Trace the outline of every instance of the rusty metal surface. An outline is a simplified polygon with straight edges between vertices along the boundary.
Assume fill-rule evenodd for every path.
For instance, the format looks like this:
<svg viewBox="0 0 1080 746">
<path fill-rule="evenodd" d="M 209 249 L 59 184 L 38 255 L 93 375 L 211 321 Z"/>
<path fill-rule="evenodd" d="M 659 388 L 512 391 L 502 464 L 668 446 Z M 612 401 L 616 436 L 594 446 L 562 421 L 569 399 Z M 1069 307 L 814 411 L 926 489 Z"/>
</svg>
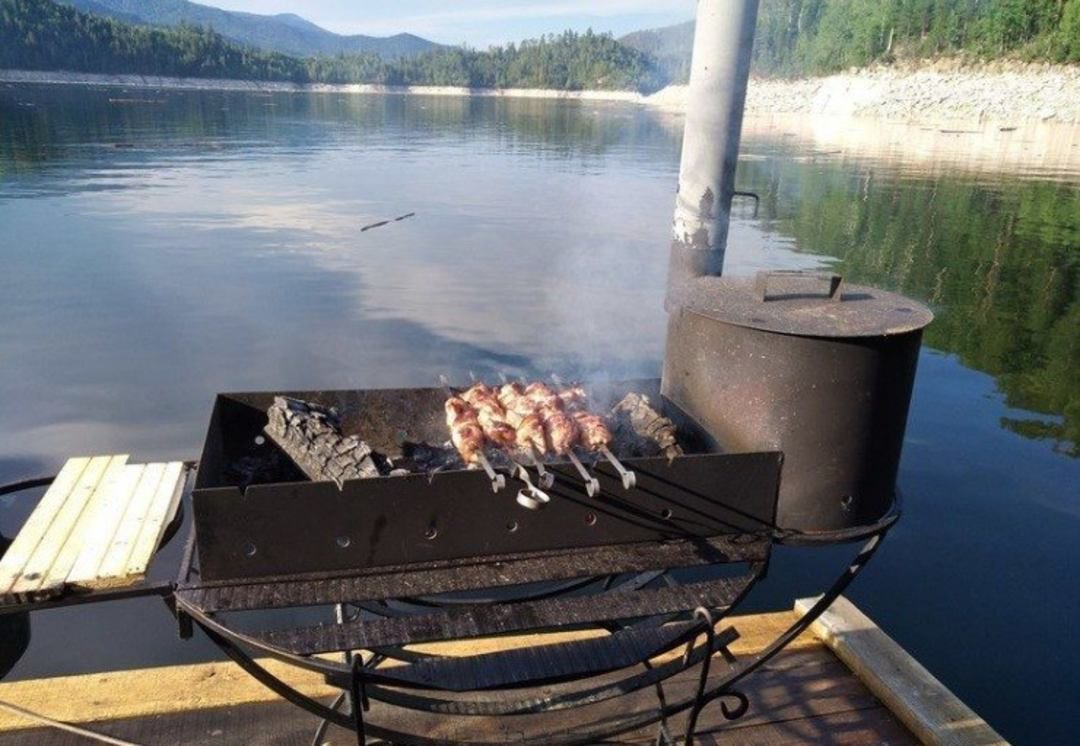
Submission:
<svg viewBox="0 0 1080 746">
<path fill-rule="evenodd" d="M 249 610 L 376 600 L 398 596 L 412 597 L 506 587 L 548 581 L 653 570 L 731 563 L 762 563 L 767 561 L 771 544 L 768 538 L 744 535 L 696 540 L 675 540 L 526 554 L 498 555 L 459 561 L 373 569 L 344 576 L 297 578 L 293 576 L 246 582 L 182 584 L 177 591 L 178 595 L 195 606 L 208 612 Z"/>
<path fill-rule="evenodd" d="M 847 338 L 889 336 L 909 333 L 923 328 L 933 320 L 933 313 L 921 303 L 897 294 L 869 287 L 841 284 L 836 300 L 828 297 L 829 283 L 821 278 L 819 273 L 771 273 L 768 283 L 768 296 L 762 297 L 761 278 L 701 277 L 687 284 L 680 304 L 683 309 L 723 323 L 770 332 L 808 337 Z"/>
<path fill-rule="evenodd" d="M 588 596 L 555 598 L 512 604 L 493 604 L 479 608 L 456 608 L 423 616 L 372 619 L 267 632 L 259 636 L 271 645 L 297 655 L 384 647 L 403 644 L 451 639 L 463 639 L 549 628 L 560 628 L 576 624 L 630 619 L 647 615 L 668 614 L 693 610 L 699 606 L 724 611 L 750 587 L 757 577 L 754 572 L 741 576 L 663 588 L 624 592 L 618 591 Z"/>
<path fill-rule="evenodd" d="M 665 394 L 687 411 L 694 411 L 700 424 L 725 446 L 736 451 L 775 448 L 785 453 L 776 524 L 782 529 L 801 531 L 829 531 L 872 524 L 886 514 L 895 501 L 895 483 L 918 356 L 921 331 L 901 335 L 852 338 L 818 338 L 782 334 L 721 322 L 694 312 L 681 311 L 670 314 L 664 374 Z"/>
</svg>

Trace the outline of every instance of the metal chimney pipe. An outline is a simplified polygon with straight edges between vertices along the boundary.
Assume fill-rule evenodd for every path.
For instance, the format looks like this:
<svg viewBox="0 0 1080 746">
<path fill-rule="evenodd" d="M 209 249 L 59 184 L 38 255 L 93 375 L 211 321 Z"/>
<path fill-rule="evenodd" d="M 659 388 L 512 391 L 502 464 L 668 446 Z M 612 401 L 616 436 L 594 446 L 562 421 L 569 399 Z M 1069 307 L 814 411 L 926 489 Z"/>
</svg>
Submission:
<svg viewBox="0 0 1080 746">
<path fill-rule="evenodd" d="M 699 0 L 681 160 L 679 184 L 674 215 L 667 298 L 668 304 L 677 303 L 680 285 L 695 277 L 722 274 L 744 108 L 759 0 Z"/>
</svg>

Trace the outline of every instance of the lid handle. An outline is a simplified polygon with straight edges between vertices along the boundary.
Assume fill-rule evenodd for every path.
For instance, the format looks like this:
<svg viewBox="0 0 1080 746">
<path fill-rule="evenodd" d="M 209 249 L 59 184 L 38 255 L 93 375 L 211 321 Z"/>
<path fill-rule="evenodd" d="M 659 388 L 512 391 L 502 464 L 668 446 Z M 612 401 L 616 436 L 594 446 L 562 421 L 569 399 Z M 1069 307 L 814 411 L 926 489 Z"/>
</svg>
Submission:
<svg viewBox="0 0 1080 746">
<path fill-rule="evenodd" d="M 819 296 L 837 302 L 841 300 L 840 292 L 843 282 L 842 276 L 834 273 L 799 270 L 764 270 L 757 273 L 755 281 L 756 292 L 762 302 L 795 296 L 804 297 L 808 295 Z M 770 281 L 784 281 L 784 293 L 770 295 Z"/>
</svg>

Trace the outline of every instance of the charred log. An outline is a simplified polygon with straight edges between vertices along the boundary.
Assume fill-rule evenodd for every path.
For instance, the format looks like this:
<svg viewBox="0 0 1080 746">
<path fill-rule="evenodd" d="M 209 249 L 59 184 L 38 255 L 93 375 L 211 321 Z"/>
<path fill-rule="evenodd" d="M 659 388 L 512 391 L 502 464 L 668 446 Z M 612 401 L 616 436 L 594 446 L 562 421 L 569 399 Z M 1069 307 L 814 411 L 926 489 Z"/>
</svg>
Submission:
<svg viewBox="0 0 1080 746">
<path fill-rule="evenodd" d="M 663 455 L 670 459 L 683 455 L 684 452 L 677 439 L 677 428 L 674 422 L 652 407 L 648 397 L 631 391 L 612 409 L 613 430 L 615 442 L 619 444 L 621 453 L 647 457 Z"/>
<path fill-rule="evenodd" d="M 341 487 L 346 480 L 380 476 L 379 460 L 368 444 L 355 435 L 342 436 L 340 421 L 336 411 L 316 404 L 286 397 L 275 397 L 273 405 L 267 411 L 269 421 L 264 430 L 307 476 L 314 481 L 332 481 Z"/>
</svg>

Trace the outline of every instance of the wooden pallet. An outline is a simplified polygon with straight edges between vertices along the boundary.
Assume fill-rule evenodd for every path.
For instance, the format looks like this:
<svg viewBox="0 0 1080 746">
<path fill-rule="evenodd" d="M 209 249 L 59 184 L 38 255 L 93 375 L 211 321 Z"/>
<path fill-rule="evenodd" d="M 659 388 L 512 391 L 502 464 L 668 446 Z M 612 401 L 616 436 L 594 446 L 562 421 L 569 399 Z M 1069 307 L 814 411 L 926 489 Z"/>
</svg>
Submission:
<svg viewBox="0 0 1080 746">
<path fill-rule="evenodd" d="M 0 604 L 23 603 L 54 598 L 71 589 L 97 590 L 127 586 L 142 580 L 165 531 L 177 511 L 187 471 L 182 462 L 129 464 L 127 455 L 69 458 L 0 561 Z"/>
</svg>

